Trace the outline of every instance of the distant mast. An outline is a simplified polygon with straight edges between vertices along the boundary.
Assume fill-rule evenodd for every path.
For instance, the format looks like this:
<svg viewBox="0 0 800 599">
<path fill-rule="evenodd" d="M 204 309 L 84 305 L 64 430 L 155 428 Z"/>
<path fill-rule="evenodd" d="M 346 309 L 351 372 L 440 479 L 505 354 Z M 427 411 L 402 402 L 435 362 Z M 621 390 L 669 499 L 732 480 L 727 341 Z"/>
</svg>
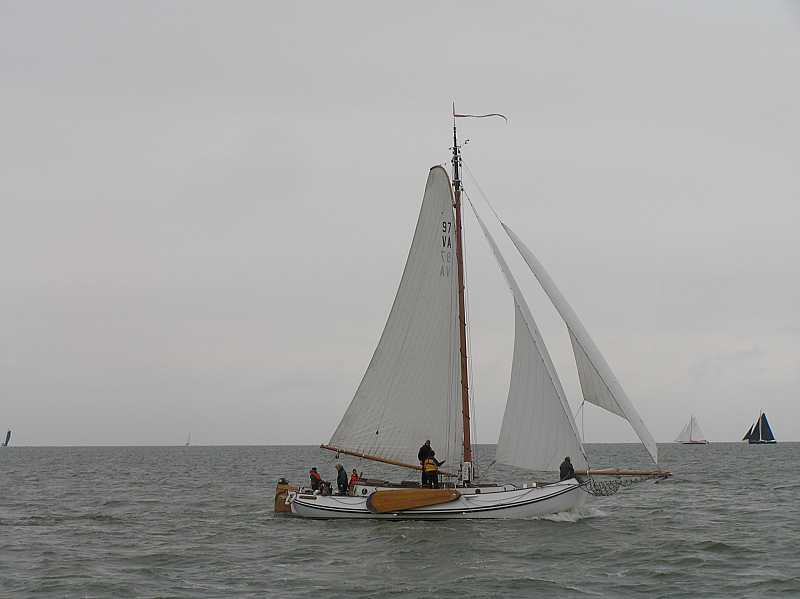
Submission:
<svg viewBox="0 0 800 599">
<path fill-rule="evenodd" d="M 461 159 L 457 136 L 455 108 L 453 104 L 453 143 L 452 152 L 454 205 L 456 222 L 456 252 L 458 272 L 458 293 L 460 348 L 461 384 L 463 427 L 463 462 L 472 463 L 472 454 L 470 432 L 470 421 L 467 354 L 467 342 L 465 318 L 464 281 L 464 266 L 461 213 L 461 182 L 459 170 Z M 472 472 L 463 472 L 464 480 L 469 480 Z"/>
</svg>

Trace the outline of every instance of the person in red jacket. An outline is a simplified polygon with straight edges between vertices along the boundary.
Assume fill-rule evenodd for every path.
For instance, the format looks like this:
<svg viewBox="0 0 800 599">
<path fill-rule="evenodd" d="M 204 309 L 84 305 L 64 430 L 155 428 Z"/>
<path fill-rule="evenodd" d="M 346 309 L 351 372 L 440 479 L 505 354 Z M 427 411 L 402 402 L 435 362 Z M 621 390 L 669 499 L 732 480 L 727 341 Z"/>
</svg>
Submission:
<svg viewBox="0 0 800 599">
<path fill-rule="evenodd" d="M 351 488 L 359 481 L 359 477 L 356 469 L 354 468 L 352 471 L 349 483 L 349 485 Z"/>
<path fill-rule="evenodd" d="M 321 489 L 322 481 L 321 475 L 318 472 L 316 467 L 312 467 L 309 473 L 310 481 L 312 490 L 316 491 Z"/>
</svg>

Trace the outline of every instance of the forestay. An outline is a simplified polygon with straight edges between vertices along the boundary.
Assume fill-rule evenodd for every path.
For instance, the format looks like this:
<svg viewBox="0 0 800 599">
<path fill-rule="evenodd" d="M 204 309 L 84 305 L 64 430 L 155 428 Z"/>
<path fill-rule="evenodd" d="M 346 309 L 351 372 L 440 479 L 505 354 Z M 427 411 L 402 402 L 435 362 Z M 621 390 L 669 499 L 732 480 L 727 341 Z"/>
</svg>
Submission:
<svg viewBox="0 0 800 599">
<path fill-rule="evenodd" d="M 443 167 L 433 167 L 429 174 L 417 225 L 409 254 L 397 293 L 383 332 L 368 368 L 343 418 L 330 441 L 330 446 L 413 464 L 417 464 L 417 450 L 429 438 L 438 458 L 454 466 L 461 462 L 463 449 L 460 379 L 456 250 L 456 237 L 453 201 L 449 177 Z"/>
<path fill-rule="evenodd" d="M 573 310 L 534 255 L 507 225 L 501 223 L 503 227 L 566 324 L 572 344 L 584 399 L 609 411 L 627 420 L 631 425 L 655 463 L 659 460 L 657 446 L 652 436 L 632 404 L 604 358 Z"/>
<path fill-rule="evenodd" d="M 524 296 L 507 263 L 472 202 L 470 202 L 474 213 L 512 292 L 515 309 L 515 337 L 509 393 L 497 448 L 496 459 L 502 463 L 532 470 L 548 471 L 557 470 L 564 456 L 570 455 L 575 468 L 587 468 L 586 458 L 574 420 L 561 384 L 546 347 Z"/>
</svg>

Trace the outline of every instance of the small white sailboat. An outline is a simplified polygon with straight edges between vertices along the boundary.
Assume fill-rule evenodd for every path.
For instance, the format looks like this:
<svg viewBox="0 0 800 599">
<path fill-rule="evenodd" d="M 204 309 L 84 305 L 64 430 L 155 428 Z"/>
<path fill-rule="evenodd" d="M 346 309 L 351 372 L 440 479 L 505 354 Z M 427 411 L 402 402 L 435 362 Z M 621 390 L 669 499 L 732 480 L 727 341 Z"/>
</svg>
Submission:
<svg viewBox="0 0 800 599">
<path fill-rule="evenodd" d="M 329 442 L 320 447 L 341 454 L 420 471 L 417 449 L 428 438 L 448 466 L 443 489 L 422 488 L 414 482 L 358 481 L 346 495 L 332 496 L 293 486 L 281 478 L 276 491 L 275 510 L 298 516 L 320 518 L 442 519 L 447 518 L 521 518 L 573 510 L 585 503 L 590 480 L 573 477 L 556 483 L 532 486 L 483 482 L 473 460 L 465 315 L 461 161 L 455 118 L 454 110 L 452 161 L 453 182 L 441 165 L 430 169 L 414 236 L 396 297 L 374 355 L 350 404 Z M 496 461 L 532 471 L 557 471 L 564 456 L 570 456 L 578 475 L 606 475 L 669 476 L 664 470 L 592 470 L 562 385 L 519 283 L 477 209 L 469 202 L 511 291 L 515 321 L 515 336 L 510 387 L 497 449 Z M 579 319 L 536 258 L 511 229 L 501 222 L 501 226 L 564 320 L 571 340 L 585 400 L 628 420 L 657 466 L 657 444 Z"/>
<path fill-rule="evenodd" d="M 676 443 L 689 444 L 708 444 L 709 442 L 705 437 L 694 415 L 692 415 L 689 422 L 680 433 L 675 440 Z"/>
<path fill-rule="evenodd" d="M 191 432 L 189 432 L 187 438 L 187 439 L 184 445 L 187 447 L 190 446 L 191 442 Z"/>
</svg>

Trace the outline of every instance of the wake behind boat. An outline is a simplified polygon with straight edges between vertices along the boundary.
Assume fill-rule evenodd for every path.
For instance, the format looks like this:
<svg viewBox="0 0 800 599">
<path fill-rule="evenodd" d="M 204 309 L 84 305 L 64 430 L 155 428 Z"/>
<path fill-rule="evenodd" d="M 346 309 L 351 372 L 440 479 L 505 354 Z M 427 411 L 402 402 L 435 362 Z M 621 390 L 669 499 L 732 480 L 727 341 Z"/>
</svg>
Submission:
<svg viewBox="0 0 800 599">
<path fill-rule="evenodd" d="M 456 118 L 475 116 L 454 114 L 452 158 L 452 181 L 442 166 L 430 168 L 414 236 L 396 297 L 374 355 L 351 402 L 329 443 L 320 447 L 337 453 L 418 471 L 432 469 L 428 489 L 414 481 L 399 482 L 357 480 L 333 496 L 322 489 L 298 488 L 281 479 L 276 490 L 275 511 L 311 518 L 522 518 L 579 509 L 593 488 L 593 475 L 669 476 L 662 470 L 591 470 L 573 415 L 554 365 L 517 280 L 475 205 L 467 198 L 510 289 L 514 305 L 515 337 L 509 392 L 497 449 L 498 462 L 533 471 L 560 471 L 562 480 L 551 484 L 522 485 L 483 482 L 473 460 L 466 325 L 462 217 L 461 147 L 457 139 Z M 503 221 L 499 223 L 563 319 L 570 336 L 584 399 L 630 422 L 657 467 L 656 443 L 583 325 L 538 260 Z M 428 438 L 443 461 L 432 465 L 416 448 Z M 458 466 L 434 473 L 441 463 Z M 438 486 L 438 475 L 447 480 Z"/>
</svg>

